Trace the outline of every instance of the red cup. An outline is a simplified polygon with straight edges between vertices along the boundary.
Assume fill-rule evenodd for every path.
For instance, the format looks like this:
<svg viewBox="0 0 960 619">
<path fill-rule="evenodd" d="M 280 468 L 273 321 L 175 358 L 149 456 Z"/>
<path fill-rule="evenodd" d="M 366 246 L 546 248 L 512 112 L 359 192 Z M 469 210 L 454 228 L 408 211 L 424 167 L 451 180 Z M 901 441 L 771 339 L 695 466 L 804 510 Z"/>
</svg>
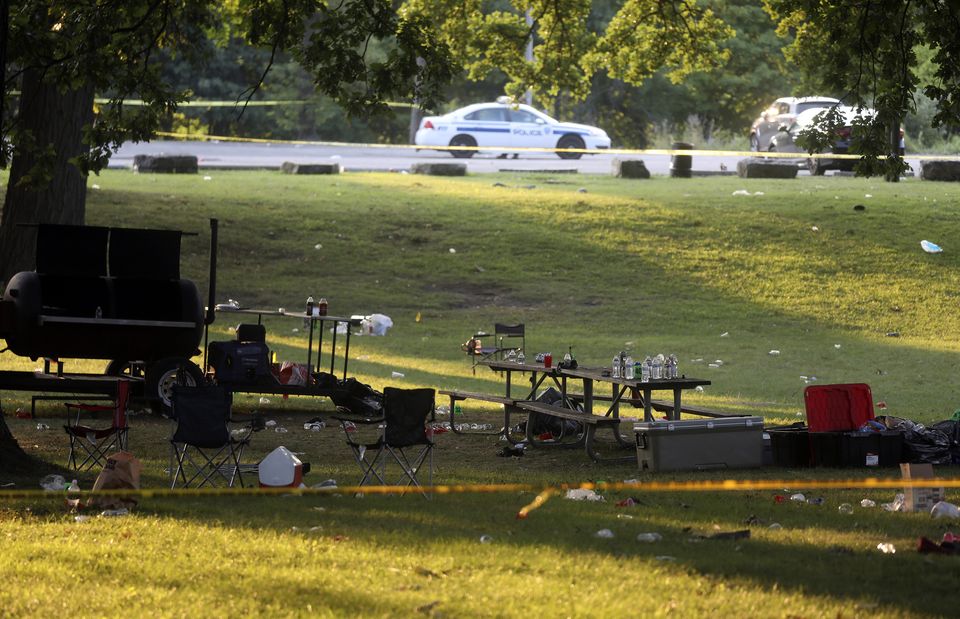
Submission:
<svg viewBox="0 0 960 619">
<path fill-rule="evenodd" d="M 552 354 L 548 353 L 546 354 L 545 354 L 543 359 L 544 367 L 547 368 L 551 368 L 552 366 Z"/>
</svg>

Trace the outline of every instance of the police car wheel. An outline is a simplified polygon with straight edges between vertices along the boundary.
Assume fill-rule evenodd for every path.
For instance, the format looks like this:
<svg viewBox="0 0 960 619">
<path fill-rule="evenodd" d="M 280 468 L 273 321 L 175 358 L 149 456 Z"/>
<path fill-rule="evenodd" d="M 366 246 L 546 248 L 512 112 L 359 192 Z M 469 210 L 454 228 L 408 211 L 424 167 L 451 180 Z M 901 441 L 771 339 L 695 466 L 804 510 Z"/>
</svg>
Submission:
<svg viewBox="0 0 960 619">
<path fill-rule="evenodd" d="M 586 146 L 583 141 L 579 136 L 573 135 L 564 135 L 557 143 L 557 149 L 582 149 Z M 579 159 L 583 153 L 576 152 L 558 152 L 557 155 L 562 159 Z"/>
<path fill-rule="evenodd" d="M 475 139 L 467 135 L 458 135 L 451 139 L 449 146 L 454 147 L 476 147 L 477 143 Z M 450 150 L 451 154 L 456 158 L 471 158 L 476 152 L 472 150 Z"/>
</svg>

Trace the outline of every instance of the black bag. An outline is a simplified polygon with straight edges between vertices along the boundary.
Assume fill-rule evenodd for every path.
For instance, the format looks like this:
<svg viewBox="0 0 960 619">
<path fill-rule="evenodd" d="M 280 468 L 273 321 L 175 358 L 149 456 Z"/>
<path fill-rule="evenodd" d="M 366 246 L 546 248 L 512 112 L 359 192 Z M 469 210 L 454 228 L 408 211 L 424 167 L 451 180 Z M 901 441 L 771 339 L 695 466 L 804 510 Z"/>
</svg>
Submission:
<svg viewBox="0 0 960 619">
<path fill-rule="evenodd" d="M 574 436 L 584 431 L 581 423 L 575 421 L 537 413 L 532 413 L 530 417 L 533 424 L 533 434 L 538 435 L 549 432 L 556 437 L 565 436 Z M 547 404 L 559 404 L 562 399 L 562 394 L 551 386 L 535 400 Z M 582 411 L 582 407 L 578 404 L 577 409 Z"/>
<path fill-rule="evenodd" d="M 210 343 L 208 349 L 208 364 L 214 368 L 217 383 L 226 385 L 235 384 L 250 384 L 272 379 L 269 363 L 269 350 L 265 344 L 256 342 L 223 341 Z"/>
<path fill-rule="evenodd" d="M 347 412 L 366 417 L 374 417 L 382 414 L 383 406 L 383 394 L 354 378 L 348 378 L 339 382 L 338 392 L 334 393 L 331 398 L 338 409 L 343 409 Z"/>
</svg>

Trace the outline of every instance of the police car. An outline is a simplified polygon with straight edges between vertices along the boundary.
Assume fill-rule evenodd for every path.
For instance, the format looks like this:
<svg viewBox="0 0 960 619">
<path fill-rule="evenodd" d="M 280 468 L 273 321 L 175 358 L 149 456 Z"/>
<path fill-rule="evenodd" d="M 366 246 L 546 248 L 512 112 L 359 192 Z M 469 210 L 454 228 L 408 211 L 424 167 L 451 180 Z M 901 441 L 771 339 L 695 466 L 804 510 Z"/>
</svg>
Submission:
<svg viewBox="0 0 960 619">
<path fill-rule="evenodd" d="M 492 147 L 485 152 L 508 153 L 517 153 L 510 148 L 586 149 L 584 150 L 610 149 L 610 139 L 604 131 L 598 128 L 581 124 L 560 122 L 529 106 L 500 99 L 495 103 L 473 104 L 441 116 L 423 117 L 415 137 L 415 144 L 420 147 L 455 147 L 448 151 L 456 158 L 470 158 L 477 152 L 477 147 Z M 563 159 L 579 159 L 583 153 L 557 151 L 557 155 Z"/>
</svg>

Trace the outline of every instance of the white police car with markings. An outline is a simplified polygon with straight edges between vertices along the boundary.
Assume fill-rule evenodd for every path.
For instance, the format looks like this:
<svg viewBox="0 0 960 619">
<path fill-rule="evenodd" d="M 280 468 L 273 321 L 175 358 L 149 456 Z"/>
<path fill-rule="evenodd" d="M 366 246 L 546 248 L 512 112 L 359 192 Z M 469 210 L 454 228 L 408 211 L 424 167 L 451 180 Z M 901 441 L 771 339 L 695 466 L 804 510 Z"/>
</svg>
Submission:
<svg viewBox="0 0 960 619">
<path fill-rule="evenodd" d="M 415 144 L 419 147 L 453 147 L 449 151 L 454 157 L 468 158 L 474 155 L 479 147 L 484 147 L 484 152 L 505 153 L 517 153 L 510 148 L 536 148 L 593 150 L 610 148 L 610 139 L 602 129 L 583 124 L 560 122 L 530 106 L 509 102 L 500 98 L 497 102 L 470 105 L 441 116 L 423 117 L 415 137 Z M 583 153 L 559 150 L 555 153 L 562 159 L 579 159 Z"/>
</svg>

